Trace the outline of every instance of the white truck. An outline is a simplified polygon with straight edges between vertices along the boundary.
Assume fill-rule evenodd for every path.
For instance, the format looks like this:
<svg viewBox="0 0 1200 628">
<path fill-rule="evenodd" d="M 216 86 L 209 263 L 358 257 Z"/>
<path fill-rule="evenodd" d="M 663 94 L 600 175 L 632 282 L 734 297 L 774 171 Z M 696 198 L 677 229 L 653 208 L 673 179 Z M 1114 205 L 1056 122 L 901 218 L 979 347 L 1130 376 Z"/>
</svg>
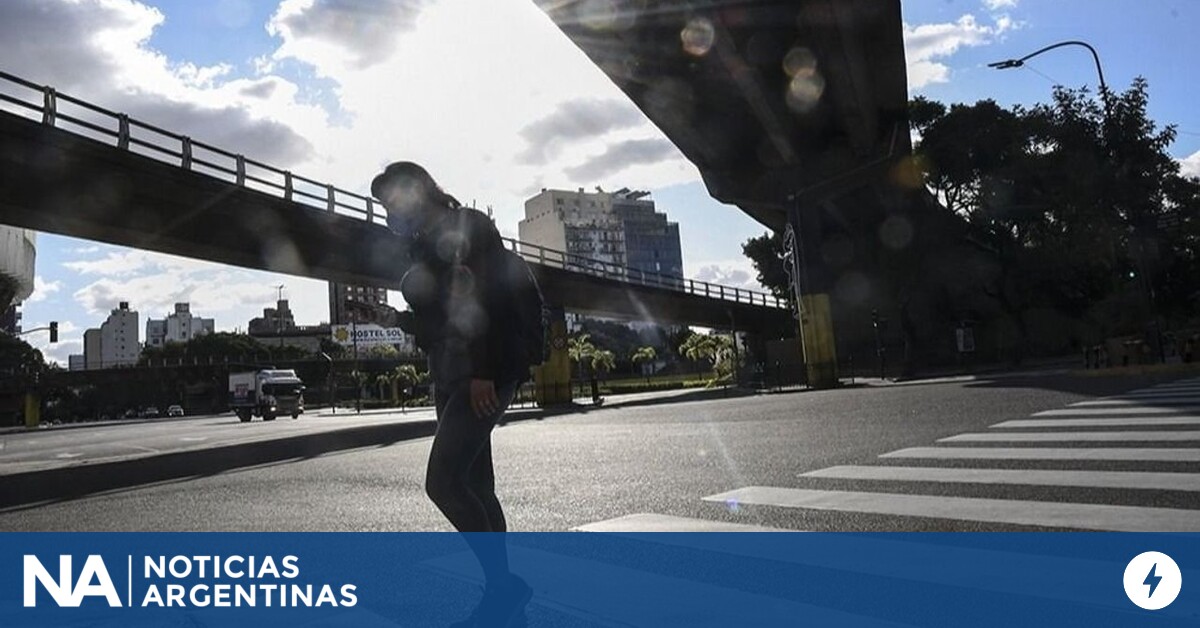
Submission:
<svg viewBox="0 0 1200 628">
<path fill-rule="evenodd" d="M 265 421 L 271 421 L 281 415 L 291 415 L 294 420 L 304 411 L 303 391 L 305 387 L 294 371 L 290 369 L 262 369 L 264 370 L 230 373 L 229 378 L 230 406 L 242 422 L 250 422 L 253 416 L 260 416 Z"/>
</svg>

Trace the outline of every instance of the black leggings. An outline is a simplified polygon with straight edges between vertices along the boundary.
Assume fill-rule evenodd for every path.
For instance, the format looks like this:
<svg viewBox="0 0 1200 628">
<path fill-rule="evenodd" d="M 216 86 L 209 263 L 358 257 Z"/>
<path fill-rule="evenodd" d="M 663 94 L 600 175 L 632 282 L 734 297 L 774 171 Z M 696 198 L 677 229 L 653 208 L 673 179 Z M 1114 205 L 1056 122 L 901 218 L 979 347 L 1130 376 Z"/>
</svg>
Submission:
<svg viewBox="0 0 1200 628">
<path fill-rule="evenodd" d="M 512 400 L 516 386 L 511 384 L 497 386 L 496 392 L 501 407 L 492 417 L 479 418 L 471 408 L 469 382 L 464 380 L 447 386 L 437 386 L 435 401 L 438 423 L 429 459 L 425 484 L 427 494 L 455 528 L 461 532 L 505 532 L 507 528 L 504 514 L 496 494 L 491 445 L 491 431 Z"/>
</svg>

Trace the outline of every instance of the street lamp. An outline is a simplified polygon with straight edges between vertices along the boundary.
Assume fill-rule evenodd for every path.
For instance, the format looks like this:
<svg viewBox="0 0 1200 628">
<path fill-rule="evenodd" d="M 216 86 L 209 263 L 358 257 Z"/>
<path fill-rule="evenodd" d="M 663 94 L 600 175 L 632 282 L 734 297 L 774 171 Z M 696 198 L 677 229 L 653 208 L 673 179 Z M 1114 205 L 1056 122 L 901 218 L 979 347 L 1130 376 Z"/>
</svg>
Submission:
<svg viewBox="0 0 1200 628">
<path fill-rule="evenodd" d="M 1009 59 L 988 64 L 988 66 L 997 69 L 1008 69 L 1022 67 L 1026 61 L 1048 51 L 1062 47 L 1074 45 L 1086 48 L 1091 54 L 1094 60 L 1099 79 L 1099 83 L 1103 94 L 1107 94 L 1108 90 L 1104 77 L 1099 57 L 1097 51 L 1089 44 L 1085 42 L 1076 40 L 1069 40 L 1050 45 L 1017 59 Z"/>
</svg>

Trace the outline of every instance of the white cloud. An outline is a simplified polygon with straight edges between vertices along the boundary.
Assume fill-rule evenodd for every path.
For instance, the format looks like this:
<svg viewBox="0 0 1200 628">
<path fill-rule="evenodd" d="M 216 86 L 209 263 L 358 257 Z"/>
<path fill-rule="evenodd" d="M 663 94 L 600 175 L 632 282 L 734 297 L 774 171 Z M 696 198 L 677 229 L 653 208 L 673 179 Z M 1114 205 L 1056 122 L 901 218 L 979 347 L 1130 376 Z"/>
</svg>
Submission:
<svg viewBox="0 0 1200 628">
<path fill-rule="evenodd" d="M 1018 0 L 983 0 L 983 5 L 988 9 L 994 11 L 1002 9 L 1009 9 L 1014 8 L 1018 5 Z"/>
<path fill-rule="evenodd" d="M 528 148 L 517 158 L 521 163 L 544 165 L 561 154 L 565 146 L 577 141 L 604 136 L 611 131 L 640 126 L 645 123 L 645 119 L 635 107 L 627 100 L 574 99 L 560 104 L 548 115 L 531 123 L 519 131 L 519 135 L 528 143 Z"/>
<path fill-rule="evenodd" d="M 743 289 L 764 292 L 768 292 L 756 279 L 757 273 L 748 259 L 737 259 L 712 262 L 704 262 L 698 265 L 696 270 L 689 278 L 700 281 Z"/>
<path fill-rule="evenodd" d="M 988 44 L 1019 25 L 1007 16 L 998 17 L 992 25 L 980 24 L 974 15 L 964 15 L 955 22 L 912 26 L 905 24 L 903 30 L 905 43 L 909 88 L 915 90 L 930 84 L 948 82 L 951 69 L 942 60 L 953 55 L 964 47 L 975 47 Z"/>
<path fill-rule="evenodd" d="M 1198 151 L 1180 161 L 1181 171 L 1184 176 L 1195 177 L 1200 177 L 1200 151 Z"/>
<path fill-rule="evenodd" d="M 424 0 L 392 0 L 388 2 L 365 2 L 361 0 L 284 0 L 268 25 L 268 32 L 282 38 L 285 43 L 275 53 L 275 59 L 296 58 L 311 63 L 325 65 L 332 59 L 345 66 L 364 69 L 382 62 L 392 55 L 397 47 L 397 40 L 403 33 L 413 30 L 420 12 L 428 2 Z"/>
<path fill-rule="evenodd" d="M 24 303 L 36 303 L 44 300 L 52 294 L 62 289 L 62 282 L 58 281 L 53 281 L 47 282 L 40 274 L 35 277 L 35 285 L 34 290 L 30 297 Z"/>
</svg>

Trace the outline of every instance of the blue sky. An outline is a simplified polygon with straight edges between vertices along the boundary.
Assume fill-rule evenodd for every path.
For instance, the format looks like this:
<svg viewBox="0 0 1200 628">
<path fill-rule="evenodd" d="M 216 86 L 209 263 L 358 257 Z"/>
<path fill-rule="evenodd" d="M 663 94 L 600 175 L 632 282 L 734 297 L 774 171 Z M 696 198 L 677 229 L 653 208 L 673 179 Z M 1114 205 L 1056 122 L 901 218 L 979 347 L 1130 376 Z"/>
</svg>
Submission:
<svg viewBox="0 0 1200 628">
<path fill-rule="evenodd" d="M 524 198 L 542 187 L 651 189 L 660 209 L 680 223 L 687 275 L 741 286 L 754 285 L 752 267 L 740 254 L 740 243 L 764 230 L 737 210 L 711 201 L 693 168 L 588 60 L 527 0 L 404 0 L 370 3 L 353 0 L 5 0 L 0 3 L 0 40 L 6 43 L 0 69 L 343 188 L 362 190 L 378 167 L 397 158 L 423 162 L 447 189 L 462 199 L 494 207 L 501 230 L 514 236 Z M 911 93 L 951 103 L 993 98 L 1005 105 L 1046 101 L 1054 84 L 1096 86 L 1092 59 L 1080 48 L 1060 49 L 1031 61 L 1027 68 L 999 72 L 985 67 L 991 61 L 1016 57 L 1062 39 L 1085 39 L 1099 50 L 1109 86 L 1123 90 L 1139 74 L 1150 80 L 1152 116 L 1181 130 L 1171 152 L 1192 172 L 1200 175 L 1200 119 L 1193 31 L 1200 23 L 1200 3 L 1189 0 L 908 0 L 903 3 Z M 218 330 L 240 328 L 272 302 L 281 283 L 302 324 L 328 319 L 325 284 L 41 234 L 38 241 L 37 290 L 23 309 L 27 329 L 58 319 L 63 342 L 49 347 L 42 336 L 31 340 L 55 360 L 80 351 L 82 331 L 98 325 L 119 300 L 129 301 L 143 316 L 163 317 L 176 300 L 191 301 L 194 314 L 215 319 Z M 572 126 L 584 111 L 592 124 Z"/>
</svg>

